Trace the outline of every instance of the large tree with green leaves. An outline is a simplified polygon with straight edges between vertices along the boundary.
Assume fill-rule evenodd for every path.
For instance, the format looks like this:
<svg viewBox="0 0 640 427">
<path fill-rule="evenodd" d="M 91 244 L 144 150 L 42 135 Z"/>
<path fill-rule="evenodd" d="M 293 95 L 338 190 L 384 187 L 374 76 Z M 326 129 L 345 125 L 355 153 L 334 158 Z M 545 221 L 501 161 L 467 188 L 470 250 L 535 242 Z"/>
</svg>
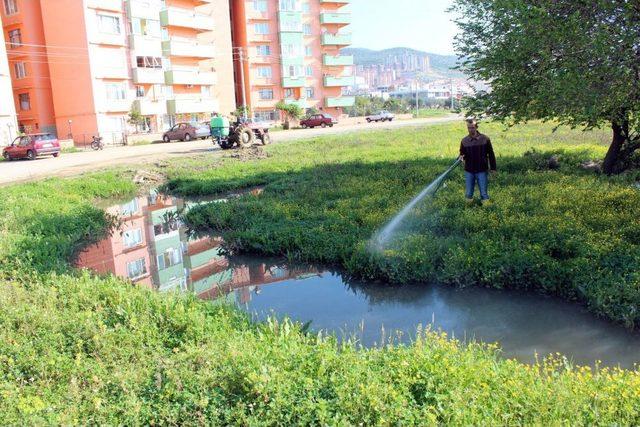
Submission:
<svg viewBox="0 0 640 427">
<path fill-rule="evenodd" d="M 553 120 L 575 127 L 589 129 L 606 125 L 613 129 L 613 139 L 603 163 L 603 170 L 608 174 L 621 172 L 630 166 L 634 152 L 640 148 L 640 0 L 455 0 L 451 10 L 457 16 L 456 21 L 461 30 L 456 40 L 456 50 L 462 58 L 460 68 L 472 78 L 488 82 L 492 90 L 477 93 L 467 104 L 468 112 L 475 114 L 481 113 L 511 123 L 519 123 L 534 119 Z"/>
</svg>

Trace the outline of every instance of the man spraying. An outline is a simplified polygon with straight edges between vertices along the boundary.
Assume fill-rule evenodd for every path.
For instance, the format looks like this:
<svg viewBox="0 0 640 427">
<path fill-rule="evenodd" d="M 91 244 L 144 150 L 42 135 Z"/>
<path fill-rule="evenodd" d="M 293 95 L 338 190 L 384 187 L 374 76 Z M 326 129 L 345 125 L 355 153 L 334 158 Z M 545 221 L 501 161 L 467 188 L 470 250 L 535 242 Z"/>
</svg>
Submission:
<svg viewBox="0 0 640 427">
<path fill-rule="evenodd" d="M 496 160 L 491 141 L 486 135 L 482 134 L 478 131 L 478 124 L 476 120 L 469 118 L 466 122 L 469 135 L 462 139 L 460 149 L 460 158 L 464 163 L 465 170 L 466 190 L 465 194 L 467 203 L 472 205 L 476 183 L 479 187 L 481 202 L 484 206 L 490 204 L 490 199 L 488 193 L 488 172 L 496 173 Z"/>
</svg>

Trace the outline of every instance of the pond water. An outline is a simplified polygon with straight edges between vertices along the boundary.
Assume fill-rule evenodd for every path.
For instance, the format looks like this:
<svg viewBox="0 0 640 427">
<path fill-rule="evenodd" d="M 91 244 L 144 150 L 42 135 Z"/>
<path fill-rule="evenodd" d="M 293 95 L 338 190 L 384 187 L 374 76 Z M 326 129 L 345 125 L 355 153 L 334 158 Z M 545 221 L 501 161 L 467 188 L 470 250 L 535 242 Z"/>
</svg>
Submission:
<svg viewBox="0 0 640 427">
<path fill-rule="evenodd" d="M 122 225 L 111 236 L 85 250 L 78 258 L 77 265 L 102 273 L 111 273 L 162 292 L 179 290 L 194 293 L 204 300 L 233 302 L 261 320 L 271 315 L 286 316 L 301 322 L 310 322 L 313 330 L 325 330 L 341 337 L 356 336 L 364 346 L 375 346 L 393 336 L 396 342 L 409 343 L 419 325 L 440 329 L 460 339 L 500 343 L 504 356 L 526 362 L 534 362 L 536 353 L 541 357 L 551 353 L 561 352 L 576 364 L 592 365 L 601 360 L 602 365 L 629 368 L 640 362 L 640 335 L 595 317 L 580 306 L 556 299 L 523 293 L 476 288 L 460 289 L 429 285 L 396 287 L 380 284 L 346 282 L 340 274 L 320 267 L 288 265 L 280 260 L 225 257 L 221 250 L 222 240 L 214 237 L 194 238 L 189 236 L 173 215 L 180 209 L 189 209 L 195 203 L 153 193 L 110 207 L 106 211 L 122 218 Z"/>
</svg>

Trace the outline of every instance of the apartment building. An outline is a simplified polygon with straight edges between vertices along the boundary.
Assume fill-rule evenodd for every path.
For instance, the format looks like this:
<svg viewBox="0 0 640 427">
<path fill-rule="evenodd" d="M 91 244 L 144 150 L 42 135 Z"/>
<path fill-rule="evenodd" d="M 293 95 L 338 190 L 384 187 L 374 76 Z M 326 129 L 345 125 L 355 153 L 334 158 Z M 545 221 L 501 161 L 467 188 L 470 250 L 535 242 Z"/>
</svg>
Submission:
<svg viewBox="0 0 640 427">
<path fill-rule="evenodd" d="M 26 132 L 55 132 L 56 128 L 51 89 L 51 80 L 49 72 L 42 21 L 40 1 L 20 0 L 3 0 L 0 10 L 0 18 L 2 22 L 4 44 L 6 48 L 11 78 L 13 94 L 19 129 Z"/>
<path fill-rule="evenodd" d="M 340 55 L 341 49 L 351 44 L 351 35 L 344 29 L 351 23 L 351 15 L 343 8 L 349 4 L 349 0 L 231 0 L 233 43 L 237 50 L 235 66 L 236 98 L 238 105 L 246 104 L 256 118 L 266 120 L 277 120 L 280 116 L 275 107 L 278 102 L 294 103 L 305 109 L 315 108 L 340 117 L 344 108 L 354 105 L 355 97 L 343 95 L 347 88 L 354 85 L 355 81 L 352 70 L 353 56 Z"/>
<path fill-rule="evenodd" d="M 11 82 L 11 74 L 6 52 L 6 46 L 3 34 L 0 34 L 0 100 L 3 100 L 0 103 L 0 147 L 8 145 L 13 141 L 17 133 L 17 119 Z"/>
<path fill-rule="evenodd" d="M 232 79 L 232 64 L 228 0 L 4 0 L 5 6 L 10 2 L 13 20 L 4 23 L 5 34 L 15 39 L 14 29 L 18 28 L 25 42 L 34 49 L 38 46 L 39 71 L 47 85 L 40 88 L 51 99 L 51 108 L 47 110 L 60 137 L 72 136 L 76 142 L 88 141 L 95 133 L 104 136 L 107 143 L 120 141 L 125 134 L 136 130 L 159 132 L 178 121 L 207 121 L 212 111 L 230 111 L 236 108 Z M 226 74 L 222 77 L 229 80 L 226 85 L 218 85 L 219 70 Z M 22 125 L 26 123 L 26 114 L 18 115 Z M 40 104 L 31 106 L 32 111 L 40 111 Z M 18 80 L 14 78 L 14 93 L 19 94 L 16 88 Z M 29 57 L 28 63 L 37 63 Z"/>
</svg>

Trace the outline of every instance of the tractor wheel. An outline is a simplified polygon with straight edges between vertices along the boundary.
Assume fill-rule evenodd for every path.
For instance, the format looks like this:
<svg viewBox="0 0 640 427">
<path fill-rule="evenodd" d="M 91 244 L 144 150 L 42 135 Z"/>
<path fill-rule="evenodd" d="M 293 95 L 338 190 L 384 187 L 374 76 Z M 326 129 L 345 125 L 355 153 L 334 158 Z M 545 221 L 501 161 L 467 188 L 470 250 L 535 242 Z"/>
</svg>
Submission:
<svg viewBox="0 0 640 427">
<path fill-rule="evenodd" d="M 219 146 L 224 150 L 228 150 L 232 148 L 233 148 L 234 142 L 231 140 L 227 138 L 220 138 L 218 142 Z"/>
<path fill-rule="evenodd" d="M 245 148 L 251 146 L 255 141 L 255 135 L 252 129 L 246 126 L 242 126 L 237 129 L 237 143 L 240 148 Z"/>
<path fill-rule="evenodd" d="M 264 132 L 260 139 L 262 145 L 267 145 L 271 144 L 272 140 L 270 135 L 268 132 Z"/>
</svg>

